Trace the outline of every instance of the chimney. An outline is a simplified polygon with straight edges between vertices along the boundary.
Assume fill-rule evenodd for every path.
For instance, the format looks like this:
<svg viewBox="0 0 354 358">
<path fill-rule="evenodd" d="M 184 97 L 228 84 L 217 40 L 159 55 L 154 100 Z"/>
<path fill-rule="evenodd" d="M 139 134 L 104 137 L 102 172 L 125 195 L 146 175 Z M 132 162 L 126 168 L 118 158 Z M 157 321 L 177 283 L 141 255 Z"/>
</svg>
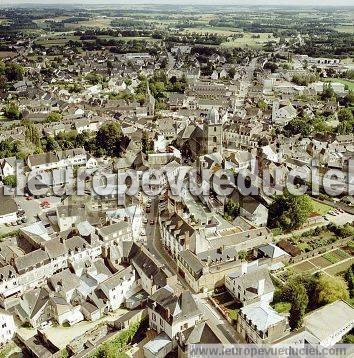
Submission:
<svg viewBox="0 0 354 358">
<path fill-rule="evenodd" d="M 264 294 L 265 284 L 265 279 L 260 279 L 258 282 L 258 295 L 262 295 Z"/>
</svg>

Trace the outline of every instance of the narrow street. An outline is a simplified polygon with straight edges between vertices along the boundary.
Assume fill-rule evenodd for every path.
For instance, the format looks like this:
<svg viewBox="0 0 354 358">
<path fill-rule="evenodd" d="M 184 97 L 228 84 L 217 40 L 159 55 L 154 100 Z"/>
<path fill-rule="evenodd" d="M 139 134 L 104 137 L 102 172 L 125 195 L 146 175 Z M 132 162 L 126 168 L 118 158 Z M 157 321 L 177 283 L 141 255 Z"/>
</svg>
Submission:
<svg viewBox="0 0 354 358">
<path fill-rule="evenodd" d="M 182 276 L 177 273 L 177 265 L 164 249 L 161 240 L 161 235 L 158 223 L 158 200 L 156 199 L 151 202 L 151 211 L 148 216 L 148 225 L 146 229 L 147 241 L 147 248 L 160 262 L 165 264 L 168 269 L 177 276 L 182 289 L 194 292 L 193 290 Z M 213 305 L 205 298 L 203 294 L 195 294 L 194 296 L 203 315 L 208 321 L 211 326 L 223 343 L 230 344 L 239 343 L 243 342 L 242 337 L 238 334 L 233 326 L 227 321 L 226 321 Z M 154 219 L 154 225 L 150 225 L 150 220 Z"/>
</svg>

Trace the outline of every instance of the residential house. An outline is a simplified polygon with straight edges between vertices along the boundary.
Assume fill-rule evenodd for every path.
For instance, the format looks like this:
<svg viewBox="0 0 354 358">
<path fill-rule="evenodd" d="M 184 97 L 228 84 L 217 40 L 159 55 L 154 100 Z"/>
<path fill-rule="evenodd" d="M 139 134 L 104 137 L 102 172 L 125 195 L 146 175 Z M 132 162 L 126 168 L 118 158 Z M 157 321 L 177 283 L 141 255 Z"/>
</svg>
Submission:
<svg viewBox="0 0 354 358">
<path fill-rule="evenodd" d="M 239 268 L 239 270 L 228 274 L 225 278 L 225 285 L 232 296 L 245 305 L 258 301 L 271 303 L 273 299 L 274 290 L 274 286 L 270 277 L 267 267 L 259 267 L 257 261 L 250 263 L 243 262 Z"/>
<path fill-rule="evenodd" d="M 236 329 L 246 341 L 247 343 L 260 344 L 270 344 L 284 337 L 289 334 L 290 328 L 286 317 L 277 313 L 269 304 L 267 301 L 260 301 L 245 306 L 240 309 L 238 316 Z"/>
<path fill-rule="evenodd" d="M 240 214 L 248 220 L 250 221 L 257 226 L 266 226 L 268 219 L 268 209 L 262 204 L 252 197 L 250 196 L 246 196 L 248 197 L 243 197 L 241 206 L 240 207 Z"/>
<path fill-rule="evenodd" d="M 16 173 L 16 161 L 17 161 L 15 157 L 10 157 L 8 158 L 0 159 L 0 176 L 2 179 L 8 176 L 15 175 Z"/>
<path fill-rule="evenodd" d="M 145 247 L 141 247 L 141 249 L 132 259 L 132 264 L 141 280 L 141 285 L 144 290 L 150 295 L 154 294 L 158 289 L 167 285 L 174 285 L 177 281 L 177 276 L 171 274 L 171 272 L 160 263 Z"/>
<path fill-rule="evenodd" d="M 136 280 L 137 280 L 133 266 L 129 266 L 116 273 L 104 281 L 98 286 L 97 290 L 102 292 L 102 294 L 103 300 L 107 302 L 107 307 L 109 311 L 114 311 L 120 307 L 125 301 L 128 298 L 135 292 L 138 287 Z"/>
<path fill-rule="evenodd" d="M 225 342 L 225 338 L 223 341 L 218 337 L 213 329 L 209 324 L 208 321 L 202 321 L 189 328 L 178 334 L 178 357 L 183 358 L 188 358 L 188 346 L 196 344 L 216 344 L 229 343 Z"/>
<path fill-rule="evenodd" d="M 156 291 L 153 295 L 149 297 L 147 303 L 149 319 L 149 326 L 159 334 L 163 331 L 175 345 L 176 343 L 177 335 L 181 332 L 193 326 L 200 321 L 202 316 L 198 308 L 197 304 L 192 295 L 189 291 L 185 291 L 180 294 L 176 294 L 171 287 L 165 286 Z"/>
<path fill-rule="evenodd" d="M 198 235 L 196 229 L 192 227 L 189 223 L 178 214 L 175 213 L 170 216 L 160 216 L 159 218 L 161 230 L 162 241 L 165 247 L 172 256 L 172 257 L 176 258 L 181 251 L 189 248 L 190 240 L 194 239 L 194 237 Z"/>
<path fill-rule="evenodd" d="M 16 327 L 14 321 L 13 315 L 1 308 L 0 309 L 0 347 L 5 344 L 9 342 L 13 337 L 15 333 L 16 329 Z"/>
<path fill-rule="evenodd" d="M 49 170 L 62 168 L 66 168 L 72 166 L 86 165 L 87 157 L 86 151 L 82 148 L 77 148 L 75 149 L 70 149 L 63 151 L 53 152 L 49 152 L 41 154 L 36 154 L 28 156 L 27 161 L 28 168 L 32 171 L 40 171 L 38 172 Z"/>
</svg>

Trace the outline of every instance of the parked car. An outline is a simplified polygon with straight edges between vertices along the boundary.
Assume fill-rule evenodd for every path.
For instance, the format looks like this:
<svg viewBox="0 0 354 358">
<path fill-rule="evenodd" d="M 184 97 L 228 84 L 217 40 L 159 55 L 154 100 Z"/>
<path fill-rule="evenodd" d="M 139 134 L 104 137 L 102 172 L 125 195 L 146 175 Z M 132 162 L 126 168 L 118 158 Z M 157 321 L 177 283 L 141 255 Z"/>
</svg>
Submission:
<svg viewBox="0 0 354 358">
<path fill-rule="evenodd" d="M 150 225 L 154 225 L 154 219 L 151 219 L 150 221 Z"/>
</svg>

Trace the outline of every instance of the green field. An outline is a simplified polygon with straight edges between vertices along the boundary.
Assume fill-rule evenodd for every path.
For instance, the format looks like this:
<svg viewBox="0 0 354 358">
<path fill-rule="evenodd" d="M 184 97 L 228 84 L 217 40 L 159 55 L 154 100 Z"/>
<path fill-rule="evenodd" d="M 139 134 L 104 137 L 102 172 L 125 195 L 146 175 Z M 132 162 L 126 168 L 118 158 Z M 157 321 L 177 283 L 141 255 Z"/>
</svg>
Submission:
<svg viewBox="0 0 354 358">
<path fill-rule="evenodd" d="M 238 33 L 241 32 L 240 30 L 227 27 L 228 28 L 218 27 L 207 26 L 204 26 L 200 27 L 187 28 L 183 31 L 186 33 L 209 34 L 215 34 L 223 36 L 231 36 L 236 34 L 234 33 Z"/>
<path fill-rule="evenodd" d="M 244 36 L 241 38 L 232 39 L 232 40 L 222 43 L 221 46 L 228 47 L 239 47 L 243 48 L 247 47 L 254 48 L 260 48 L 264 46 L 267 42 L 272 41 L 278 42 L 279 40 L 280 39 L 274 37 L 273 34 L 269 33 L 244 33 Z M 252 36 L 258 36 L 259 34 L 260 38 L 255 38 Z"/>
<path fill-rule="evenodd" d="M 347 80 L 340 78 L 332 78 L 330 79 L 326 79 L 326 81 L 334 82 L 338 82 L 343 84 L 347 86 L 349 90 L 354 91 L 354 81 Z"/>
<path fill-rule="evenodd" d="M 321 215 L 325 215 L 332 209 L 331 207 L 327 205 L 314 200 L 312 200 L 313 210 L 313 212 L 318 214 Z"/>
<path fill-rule="evenodd" d="M 354 25 L 346 24 L 345 25 L 341 25 L 334 27 L 334 31 L 335 30 L 339 32 L 346 33 L 354 33 Z"/>
</svg>

